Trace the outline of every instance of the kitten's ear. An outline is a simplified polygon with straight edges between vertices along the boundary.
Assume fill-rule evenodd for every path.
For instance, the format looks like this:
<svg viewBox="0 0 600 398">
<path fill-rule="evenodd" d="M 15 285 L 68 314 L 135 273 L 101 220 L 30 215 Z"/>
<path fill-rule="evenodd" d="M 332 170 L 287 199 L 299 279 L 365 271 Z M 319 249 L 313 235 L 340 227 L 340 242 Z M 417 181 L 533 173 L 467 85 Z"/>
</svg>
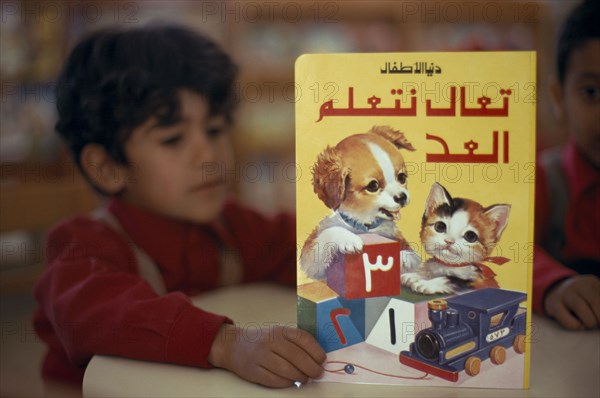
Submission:
<svg viewBox="0 0 600 398">
<path fill-rule="evenodd" d="M 433 184 L 426 202 L 426 212 L 430 213 L 440 206 L 446 204 L 450 206 L 451 198 L 449 194 L 444 187 L 437 182 Z"/>
<path fill-rule="evenodd" d="M 500 204 L 491 206 L 485 210 L 484 214 L 491 218 L 496 224 L 495 234 L 496 236 L 496 240 L 499 240 L 501 235 L 503 231 L 507 225 L 511 206 L 506 204 Z"/>
</svg>

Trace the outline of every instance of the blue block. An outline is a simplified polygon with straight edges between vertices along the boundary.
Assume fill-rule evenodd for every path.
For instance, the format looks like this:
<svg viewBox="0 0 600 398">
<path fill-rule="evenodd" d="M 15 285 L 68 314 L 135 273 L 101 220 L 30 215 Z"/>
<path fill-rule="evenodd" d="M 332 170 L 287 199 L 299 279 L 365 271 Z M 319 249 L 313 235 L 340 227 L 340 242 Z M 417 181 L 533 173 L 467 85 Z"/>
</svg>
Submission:
<svg viewBox="0 0 600 398">
<path fill-rule="evenodd" d="M 348 309 L 351 311 L 350 315 L 350 319 L 361 336 L 363 341 L 366 339 L 367 332 L 366 327 L 366 300 L 370 299 L 346 299 L 342 297 L 339 297 L 340 302 L 343 307 Z"/>
<path fill-rule="evenodd" d="M 318 341 L 326 352 L 334 351 L 364 341 L 364 338 L 351 320 L 352 310 L 343 306 L 338 296 L 336 298 L 316 303 L 317 337 Z M 337 311 L 340 315 L 334 316 Z M 336 327 L 336 322 L 339 327 Z"/>
<path fill-rule="evenodd" d="M 364 299 L 350 300 L 343 299 L 321 282 L 316 282 L 300 287 L 298 293 L 298 326 L 312 334 L 327 353 L 333 351 L 365 341 L 365 304 Z"/>
</svg>

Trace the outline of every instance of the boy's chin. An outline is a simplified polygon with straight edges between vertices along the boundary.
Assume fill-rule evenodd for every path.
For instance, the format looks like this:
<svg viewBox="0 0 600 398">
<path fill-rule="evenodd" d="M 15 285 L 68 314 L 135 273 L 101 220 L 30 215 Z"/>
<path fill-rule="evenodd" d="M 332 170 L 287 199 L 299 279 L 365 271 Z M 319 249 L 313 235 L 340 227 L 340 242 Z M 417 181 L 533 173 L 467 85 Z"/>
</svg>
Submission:
<svg viewBox="0 0 600 398">
<path fill-rule="evenodd" d="M 158 206 L 160 208 L 155 208 L 154 211 L 167 217 L 184 222 L 200 224 L 208 224 L 217 220 L 218 220 L 223 211 L 226 202 L 225 198 L 217 200 L 215 199 L 208 201 L 201 201 L 197 203 L 187 203 L 176 206 L 172 204 L 168 205 Z"/>
<path fill-rule="evenodd" d="M 222 213 L 223 209 L 225 205 L 225 201 L 221 202 L 201 205 L 189 211 L 188 214 L 184 215 L 185 220 L 193 223 L 197 223 L 201 224 L 210 223 L 216 221 Z"/>
</svg>

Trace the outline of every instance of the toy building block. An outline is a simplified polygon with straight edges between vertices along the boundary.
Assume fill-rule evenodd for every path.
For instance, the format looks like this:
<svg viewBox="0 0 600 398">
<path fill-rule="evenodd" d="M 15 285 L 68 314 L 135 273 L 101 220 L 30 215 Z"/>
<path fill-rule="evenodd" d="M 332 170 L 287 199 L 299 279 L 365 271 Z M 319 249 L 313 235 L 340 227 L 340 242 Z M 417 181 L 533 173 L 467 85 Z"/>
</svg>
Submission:
<svg viewBox="0 0 600 398">
<path fill-rule="evenodd" d="M 312 334 L 327 353 L 364 341 L 365 332 L 364 325 L 365 309 L 364 300 L 344 300 L 322 282 L 314 282 L 298 287 L 298 327 Z"/>
<path fill-rule="evenodd" d="M 362 253 L 356 253 L 339 255 L 327 270 L 327 285 L 341 296 L 347 299 L 353 299 L 371 297 L 394 296 L 400 294 L 400 243 L 396 241 L 374 234 L 359 234 L 364 243 Z"/>
<path fill-rule="evenodd" d="M 365 339 L 370 334 L 373 329 L 386 308 L 388 304 L 391 299 L 390 297 L 378 297 L 374 298 L 369 298 L 365 299 Z"/>
<path fill-rule="evenodd" d="M 369 330 L 365 341 L 369 344 L 398 355 L 403 350 L 407 350 L 414 338 L 415 334 L 431 325 L 428 315 L 428 309 L 427 305 L 428 301 L 437 298 L 446 296 L 434 295 L 423 295 L 414 293 L 407 289 L 403 289 L 401 294 L 397 296 L 389 298 L 384 308 L 380 311 L 380 315 L 375 323 Z M 376 307 L 381 308 L 381 300 L 378 304 L 370 301 L 378 299 L 367 299 L 366 307 L 367 309 L 367 319 L 372 319 L 373 314 L 369 313 Z"/>
<path fill-rule="evenodd" d="M 342 297 L 338 297 L 339 301 L 342 306 L 350 311 L 349 318 L 352 323 L 361 336 L 361 341 L 364 341 L 366 337 L 366 299 L 346 299 Z"/>
</svg>

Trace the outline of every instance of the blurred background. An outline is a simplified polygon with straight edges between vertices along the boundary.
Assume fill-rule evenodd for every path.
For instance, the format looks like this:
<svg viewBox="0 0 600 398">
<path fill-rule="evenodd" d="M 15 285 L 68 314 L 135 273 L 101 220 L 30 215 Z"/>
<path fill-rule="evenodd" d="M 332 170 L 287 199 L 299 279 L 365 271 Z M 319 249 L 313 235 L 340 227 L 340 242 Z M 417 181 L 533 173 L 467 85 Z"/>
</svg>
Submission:
<svg viewBox="0 0 600 398">
<path fill-rule="evenodd" d="M 42 394 L 43 390 L 22 377 L 23 371 L 34 377 L 43 348 L 36 339 L 29 321 L 34 305 L 31 290 L 44 264 L 44 232 L 57 221 L 75 213 L 87 212 L 99 204 L 99 200 L 82 180 L 53 129 L 56 118 L 54 81 L 70 49 L 85 33 L 110 25 L 134 26 L 159 21 L 177 22 L 210 35 L 228 51 L 241 68 L 241 76 L 236 91 L 240 104 L 234 132 L 238 161 L 233 192 L 243 201 L 266 213 L 294 209 L 294 60 L 302 53 L 329 52 L 362 52 L 536 50 L 538 54 L 537 128 L 539 148 L 561 145 L 567 134 L 554 115 L 548 87 L 554 70 L 554 51 L 558 27 L 568 13 L 578 2 L 553 0 L 533 1 L 261 1 L 74 1 L 1 1 L 0 5 L 0 84 L 0 283 L 2 327 L 2 396 Z M 23 390 L 14 378 L 28 381 L 29 387 Z M 13 387 L 5 387 L 11 379 Z"/>
</svg>

